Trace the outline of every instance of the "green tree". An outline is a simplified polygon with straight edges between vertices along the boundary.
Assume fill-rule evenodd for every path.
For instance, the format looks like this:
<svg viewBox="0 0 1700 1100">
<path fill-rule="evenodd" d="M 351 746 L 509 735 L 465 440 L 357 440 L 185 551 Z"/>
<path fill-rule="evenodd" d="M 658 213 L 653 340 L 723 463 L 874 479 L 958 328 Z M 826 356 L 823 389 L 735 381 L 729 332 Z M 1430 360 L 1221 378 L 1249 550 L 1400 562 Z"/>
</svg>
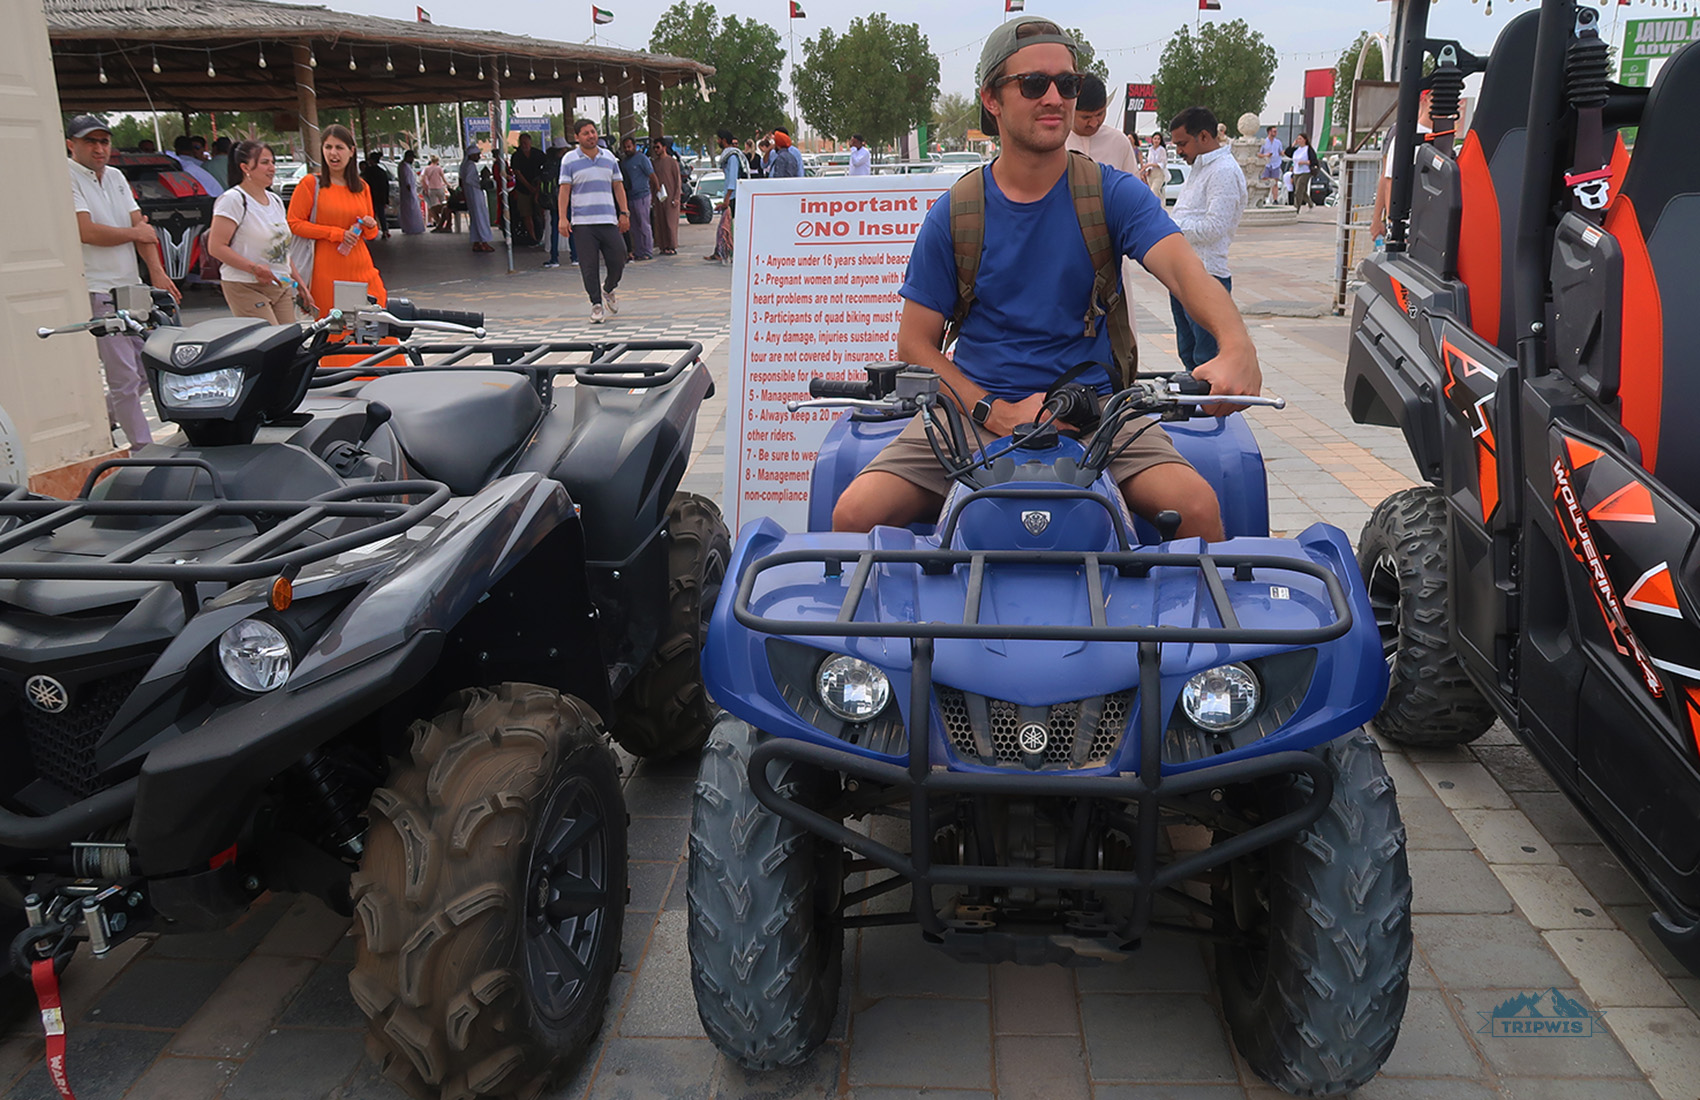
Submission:
<svg viewBox="0 0 1700 1100">
<path fill-rule="evenodd" d="M 1154 80 L 1158 102 L 1167 118 L 1192 105 L 1210 109 L 1232 132 L 1240 114 L 1262 112 L 1277 64 L 1276 54 L 1260 33 L 1250 28 L 1244 20 L 1235 20 L 1226 24 L 1205 24 L 1196 35 L 1184 24 L 1164 48 Z"/>
<path fill-rule="evenodd" d="M 872 144 L 885 145 L 921 122 L 931 119 L 938 90 L 939 62 L 917 25 L 892 23 L 883 13 L 853 19 L 842 37 L 827 29 L 804 43 L 804 58 L 794 74 L 800 114 L 816 129 L 841 141 L 859 132 Z"/>
<path fill-rule="evenodd" d="M 966 129 L 977 127 L 979 119 L 979 103 L 977 98 L 959 93 L 947 93 L 938 98 L 933 108 L 932 123 L 936 139 L 947 148 L 960 148 L 965 142 Z"/>
<path fill-rule="evenodd" d="M 1108 86 L 1110 73 L 1107 63 L 1102 59 L 1097 57 L 1094 49 L 1082 31 L 1077 28 L 1068 28 L 1063 32 L 1078 43 L 1076 66 L 1078 71 L 1098 75 Z"/>
<path fill-rule="evenodd" d="M 785 55 L 777 30 L 765 23 L 732 15 L 722 21 L 712 3 L 679 0 L 658 19 L 649 44 L 652 51 L 703 61 L 717 68 L 709 98 L 705 102 L 695 81 L 663 92 L 663 115 L 668 133 L 685 136 L 700 147 L 708 147 L 712 135 L 722 127 L 731 129 L 740 139 L 780 123 L 784 118 L 785 100 L 780 88 L 780 74 Z"/>
</svg>

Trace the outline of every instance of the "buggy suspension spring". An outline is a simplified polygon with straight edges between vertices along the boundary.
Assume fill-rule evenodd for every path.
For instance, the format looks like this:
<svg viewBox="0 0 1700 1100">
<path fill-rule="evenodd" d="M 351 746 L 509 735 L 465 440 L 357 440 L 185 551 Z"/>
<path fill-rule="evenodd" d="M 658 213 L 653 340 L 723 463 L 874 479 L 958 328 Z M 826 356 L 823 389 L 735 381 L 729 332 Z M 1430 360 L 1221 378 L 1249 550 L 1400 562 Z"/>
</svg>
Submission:
<svg viewBox="0 0 1700 1100">
<path fill-rule="evenodd" d="M 1430 76 L 1431 102 L 1431 115 L 1435 121 L 1435 130 L 1448 130 L 1452 127 L 1447 124 L 1459 118 L 1460 102 L 1466 74 L 1448 57 L 1442 60 Z"/>
<path fill-rule="evenodd" d="M 321 817 L 320 843 L 357 858 L 363 849 L 362 836 L 364 831 L 360 816 L 366 800 L 350 785 L 338 763 L 326 755 L 315 751 L 304 756 L 297 768 L 317 802 Z"/>
<path fill-rule="evenodd" d="M 1567 98 L 1571 106 L 1578 110 L 1604 108 L 1608 98 L 1610 73 L 1610 59 L 1608 44 L 1594 34 L 1574 39 L 1567 48 L 1565 69 Z"/>
</svg>

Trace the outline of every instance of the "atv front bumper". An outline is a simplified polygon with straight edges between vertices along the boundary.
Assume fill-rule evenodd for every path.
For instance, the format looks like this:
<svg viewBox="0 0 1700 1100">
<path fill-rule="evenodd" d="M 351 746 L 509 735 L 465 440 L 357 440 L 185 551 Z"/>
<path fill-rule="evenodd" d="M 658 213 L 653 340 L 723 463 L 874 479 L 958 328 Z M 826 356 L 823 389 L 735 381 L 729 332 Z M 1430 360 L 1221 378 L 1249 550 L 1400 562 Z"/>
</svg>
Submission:
<svg viewBox="0 0 1700 1100">
<path fill-rule="evenodd" d="M 1320 819 L 1333 798 L 1332 778 L 1323 760 L 1307 751 L 1288 751 L 1230 761 L 1164 778 L 1161 767 L 1162 715 L 1158 706 L 1140 707 L 1140 772 L 1121 776 L 951 772 L 930 758 L 932 637 L 914 637 L 911 717 L 921 728 L 909 730 L 907 768 L 843 749 L 789 738 L 771 738 L 754 747 L 747 774 L 755 796 L 768 810 L 912 883 L 912 917 L 927 936 L 958 957 L 980 961 L 1054 962 L 1081 965 L 1116 957 L 1150 927 L 1154 900 L 1158 892 L 1288 837 Z M 932 860 L 933 811 L 939 800 L 961 796 L 1096 799 L 1132 803 L 1136 809 L 1131 870 L 1074 867 L 938 864 Z M 985 920 L 949 920 L 933 908 L 933 885 L 1111 892 L 1133 897 L 1127 918 L 1108 926 L 1085 920 L 1062 935 L 1012 933 Z M 1205 848 L 1159 864 L 1160 810 L 1223 787 L 1285 776 L 1310 777 L 1311 791 L 1297 807 Z M 789 759 L 908 794 L 912 853 L 901 852 L 780 794 L 767 777 L 769 762 Z M 1140 696 L 1153 700 L 1159 693 L 1161 642 L 1139 642 Z"/>
</svg>

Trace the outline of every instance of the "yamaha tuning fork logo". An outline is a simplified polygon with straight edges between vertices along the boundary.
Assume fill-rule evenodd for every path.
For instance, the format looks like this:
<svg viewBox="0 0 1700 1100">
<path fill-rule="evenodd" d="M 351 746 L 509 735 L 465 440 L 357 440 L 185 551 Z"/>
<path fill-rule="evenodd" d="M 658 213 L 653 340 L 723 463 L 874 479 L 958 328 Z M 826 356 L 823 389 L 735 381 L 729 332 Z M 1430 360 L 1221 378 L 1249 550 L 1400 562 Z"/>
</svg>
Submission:
<svg viewBox="0 0 1700 1100">
<path fill-rule="evenodd" d="M 1023 753 L 1035 755 L 1044 753 L 1048 746 L 1049 732 L 1046 726 L 1039 723 L 1026 723 L 1018 731 L 1018 739 L 1020 748 Z"/>
<path fill-rule="evenodd" d="M 52 677 L 44 675 L 34 675 L 27 680 L 24 688 L 25 696 L 34 707 L 44 712 L 56 714 L 65 711 L 69 704 L 69 694 L 64 685 Z"/>
</svg>

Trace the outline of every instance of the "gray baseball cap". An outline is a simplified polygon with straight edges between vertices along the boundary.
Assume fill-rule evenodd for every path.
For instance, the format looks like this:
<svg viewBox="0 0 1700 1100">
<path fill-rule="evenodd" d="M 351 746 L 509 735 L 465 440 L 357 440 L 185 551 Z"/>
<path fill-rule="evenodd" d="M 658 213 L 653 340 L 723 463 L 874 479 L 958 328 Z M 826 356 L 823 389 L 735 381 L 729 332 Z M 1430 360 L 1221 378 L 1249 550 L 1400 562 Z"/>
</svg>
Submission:
<svg viewBox="0 0 1700 1100">
<path fill-rule="evenodd" d="M 74 139 L 83 138 L 89 134 L 98 131 L 104 131 L 110 133 L 111 129 L 106 120 L 100 116 L 92 114 L 82 114 L 71 119 L 67 127 L 67 137 Z"/>
<path fill-rule="evenodd" d="M 1067 47 L 1072 54 L 1078 55 L 1078 42 L 1058 29 L 1057 33 L 1038 31 L 1018 38 L 1019 29 L 1030 24 L 1045 24 L 1055 27 L 1053 20 L 1040 16 L 1024 16 L 1001 24 L 990 33 L 984 43 L 976 75 L 977 91 L 985 88 L 991 75 L 1019 50 L 1033 45 L 1048 44 L 1059 44 Z M 997 134 L 996 122 L 982 106 L 981 111 L 981 130 L 988 134 Z"/>
</svg>

